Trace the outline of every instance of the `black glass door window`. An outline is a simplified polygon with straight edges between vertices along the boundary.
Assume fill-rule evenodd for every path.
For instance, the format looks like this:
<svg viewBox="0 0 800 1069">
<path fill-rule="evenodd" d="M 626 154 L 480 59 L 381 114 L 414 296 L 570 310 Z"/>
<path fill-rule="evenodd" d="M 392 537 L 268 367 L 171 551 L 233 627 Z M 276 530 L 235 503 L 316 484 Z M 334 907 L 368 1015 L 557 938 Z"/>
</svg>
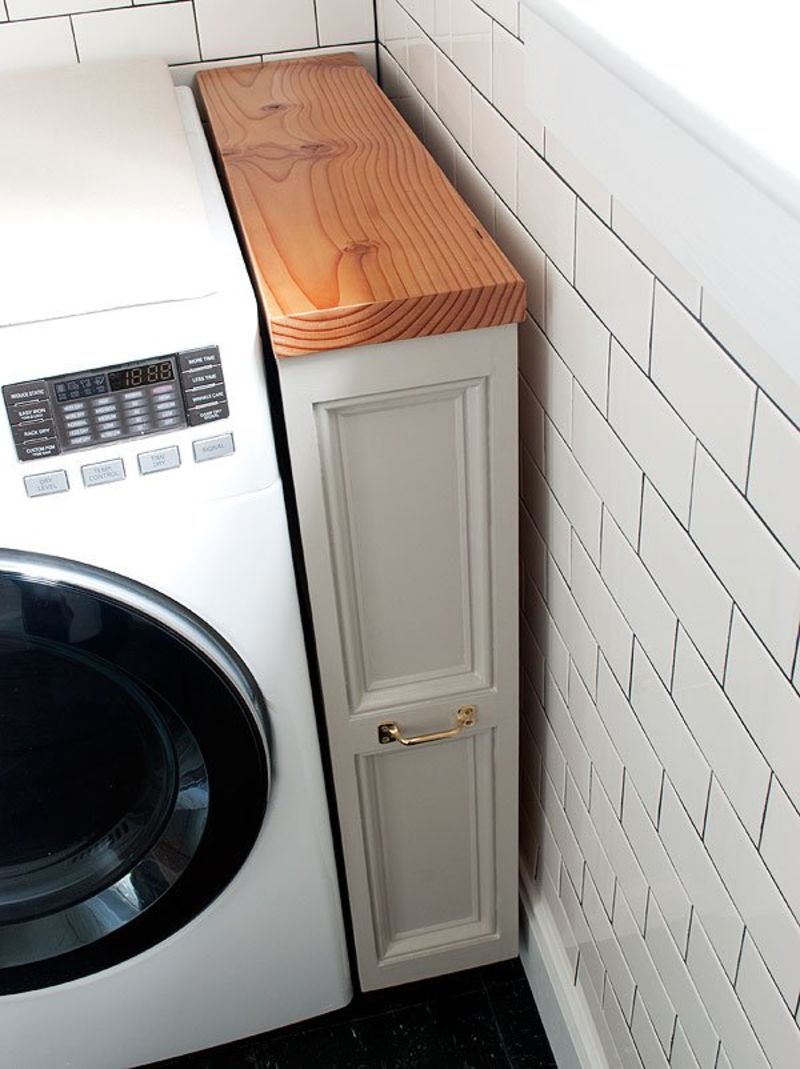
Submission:
<svg viewBox="0 0 800 1069">
<path fill-rule="evenodd" d="M 264 735 L 266 714 L 253 679 L 224 642 L 190 614 L 151 591 L 121 578 L 52 559 L 0 552 L 0 993 L 42 987 L 91 973 L 132 956 L 171 934 L 204 908 L 227 885 L 246 859 L 263 822 L 269 783 Z"/>
</svg>

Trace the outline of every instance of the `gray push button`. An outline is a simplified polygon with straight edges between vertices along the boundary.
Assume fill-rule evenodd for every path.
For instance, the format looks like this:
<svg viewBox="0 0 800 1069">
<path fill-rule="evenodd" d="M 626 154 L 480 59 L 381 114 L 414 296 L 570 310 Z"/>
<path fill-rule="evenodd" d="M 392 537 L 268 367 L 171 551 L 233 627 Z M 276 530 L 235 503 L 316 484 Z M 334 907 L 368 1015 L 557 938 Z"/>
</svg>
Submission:
<svg viewBox="0 0 800 1069">
<path fill-rule="evenodd" d="M 20 383 L 3 387 L 3 394 L 6 405 L 8 406 L 47 399 L 47 388 L 44 380 L 36 380 L 31 382 Z"/>
<path fill-rule="evenodd" d="M 179 365 L 182 372 L 188 371 L 214 364 L 220 363 L 220 355 L 218 347 L 214 346 L 210 346 L 195 350 L 186 351 L 178 354 Z"/>
<path fill-rule="evenodd" d="M 24 422 L 31 422 L 51 417 L 52 412 L 48 401 L 35 401 L 33 402 L 20 404 L 8 409 L 9 420 L 12 425 L 17 425 Z"/>
<path fill-rule="evenodd" d="M 204 424 L 222 419 L 227 418 L 229 414 L 229 407 L 226 401 L 218 404 L 196 409 L 189 409 L 187 412 L 187 418 L 189 426 L 199 426 Z"/>
<path fill-rule="evenodd" d="M 176 468 L 180 466 L 180 455 L 177 445 L 138 454 L 138 461 L 140 473 L 146 475 Z"/>
<path fill-rule="evenodd" d="M 18 443 L 16 447 L 18 459 L 21 461 L 25 461 L 45 459 L 51 456 L 60 454 L 61 451 L 57 439 L 47 439 L 30 442 Z"/>
<path fill-rule="evenodd" d="M 66 471 L 60 470 L 51 472 L 27 476 L 23 479 L 28 497 L 35 497 L 61 493 L 69 490 L 69 484 Z"/>
<path fill-rule="evenodd" d="M 12 426 L 12 433 L 15 443 L 20 443 L 44 439 L 55 438 L 55 432 L 54 423 L 52 420 L 30 422 Z"/>
<path fill-rule="evenodd" d="M 182 373 L 182 384 L 184 391 L 189 391 L 198 387 L 203 387 L 225 383 L 221 366 L 215 366 L 206 367 Z"/>
<path fill-rule="evenodd" d="M 84 485 L 89 487 L 125 480 L 125 471 L 123 462 L 120 458 L 86 465 L 81 468 Z"/>
<path fill-rule="evenodd" d="M 186 394 L 186 400 L 187 404 L 194 408 L 208 404 L 215 403 L 227 400 L 225 384 L 221 385 L 196 389 Z"/>
<path fill-rule="evenodd" d="M 193 441 L 194 461 L 199 463 L 231 455 L 235 450 L 233 435 L 230 433 Z"/>
</svg>

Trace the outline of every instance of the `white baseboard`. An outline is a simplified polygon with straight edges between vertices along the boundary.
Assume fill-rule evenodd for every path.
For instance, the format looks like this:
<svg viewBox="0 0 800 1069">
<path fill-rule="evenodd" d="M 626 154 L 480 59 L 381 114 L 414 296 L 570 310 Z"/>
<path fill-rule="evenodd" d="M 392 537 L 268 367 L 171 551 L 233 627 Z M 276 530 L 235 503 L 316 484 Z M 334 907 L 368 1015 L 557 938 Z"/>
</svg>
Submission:
<svg viewBox="0 0 800 1069">
<path fill-rule="evenodd" d="M 559 949 L 559 935 L 547 903 L 541 896 L 532 904 L 524 885 L 521 890 L 520 957 L 554 1056 L 559 1069 L 611 1069 L 587 1008 L 581 997 L 581 993 L 559 963 L 563 956 Z"/>
</svg>

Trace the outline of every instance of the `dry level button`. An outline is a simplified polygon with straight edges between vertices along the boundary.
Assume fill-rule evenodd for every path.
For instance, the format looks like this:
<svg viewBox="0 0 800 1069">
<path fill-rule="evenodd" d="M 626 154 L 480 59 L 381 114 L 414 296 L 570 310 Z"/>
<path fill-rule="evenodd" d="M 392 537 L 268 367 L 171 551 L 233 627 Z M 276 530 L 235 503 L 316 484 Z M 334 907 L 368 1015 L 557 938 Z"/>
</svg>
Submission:
<svg viewBox="0 0 800 1069">
<path fill-rule="evenodd" d="M 123 462 L 120 458 L 86 465 L 81 468 L 84 485 L 90 487 L 125 480 L 125 471 Z"/>
<path fill-rule="evenodd" d="M 231 455 L 235 450 L 233 435 L 229 433 L 192 442 L 195 462 L 199 463 Z"/>
<path fill-rule="evenodd" d="M 61 493 L 69 490 L 69 484 L 66 471 L 62 470 L 27 476 L 23 479 L 28 497 L 35 497 Z"/>
<path fill-rule="evenodd" d="M 142 475 L 147 475 L 180 467 L 180 455 L 177 445 L 138 454 L 138 460 L 139 470 Z"/>
</svg>

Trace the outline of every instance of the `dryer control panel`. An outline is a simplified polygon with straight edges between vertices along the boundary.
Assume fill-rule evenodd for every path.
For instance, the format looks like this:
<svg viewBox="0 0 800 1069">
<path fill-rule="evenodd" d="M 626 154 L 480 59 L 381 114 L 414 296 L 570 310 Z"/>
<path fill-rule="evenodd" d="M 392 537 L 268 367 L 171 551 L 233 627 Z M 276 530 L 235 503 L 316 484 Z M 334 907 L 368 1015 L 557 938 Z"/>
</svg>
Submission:
<svg viewBox="0 0 800 1069">
<path fill-rule="evenodd" d="M 229 410 L 219 348 L 209 346 L 132 362 L 4 386 L 2 391 L 19 461 L 41 460 L 56 455 L 181 428 L 199 426 L 226 418 Z"/>
</svg>

